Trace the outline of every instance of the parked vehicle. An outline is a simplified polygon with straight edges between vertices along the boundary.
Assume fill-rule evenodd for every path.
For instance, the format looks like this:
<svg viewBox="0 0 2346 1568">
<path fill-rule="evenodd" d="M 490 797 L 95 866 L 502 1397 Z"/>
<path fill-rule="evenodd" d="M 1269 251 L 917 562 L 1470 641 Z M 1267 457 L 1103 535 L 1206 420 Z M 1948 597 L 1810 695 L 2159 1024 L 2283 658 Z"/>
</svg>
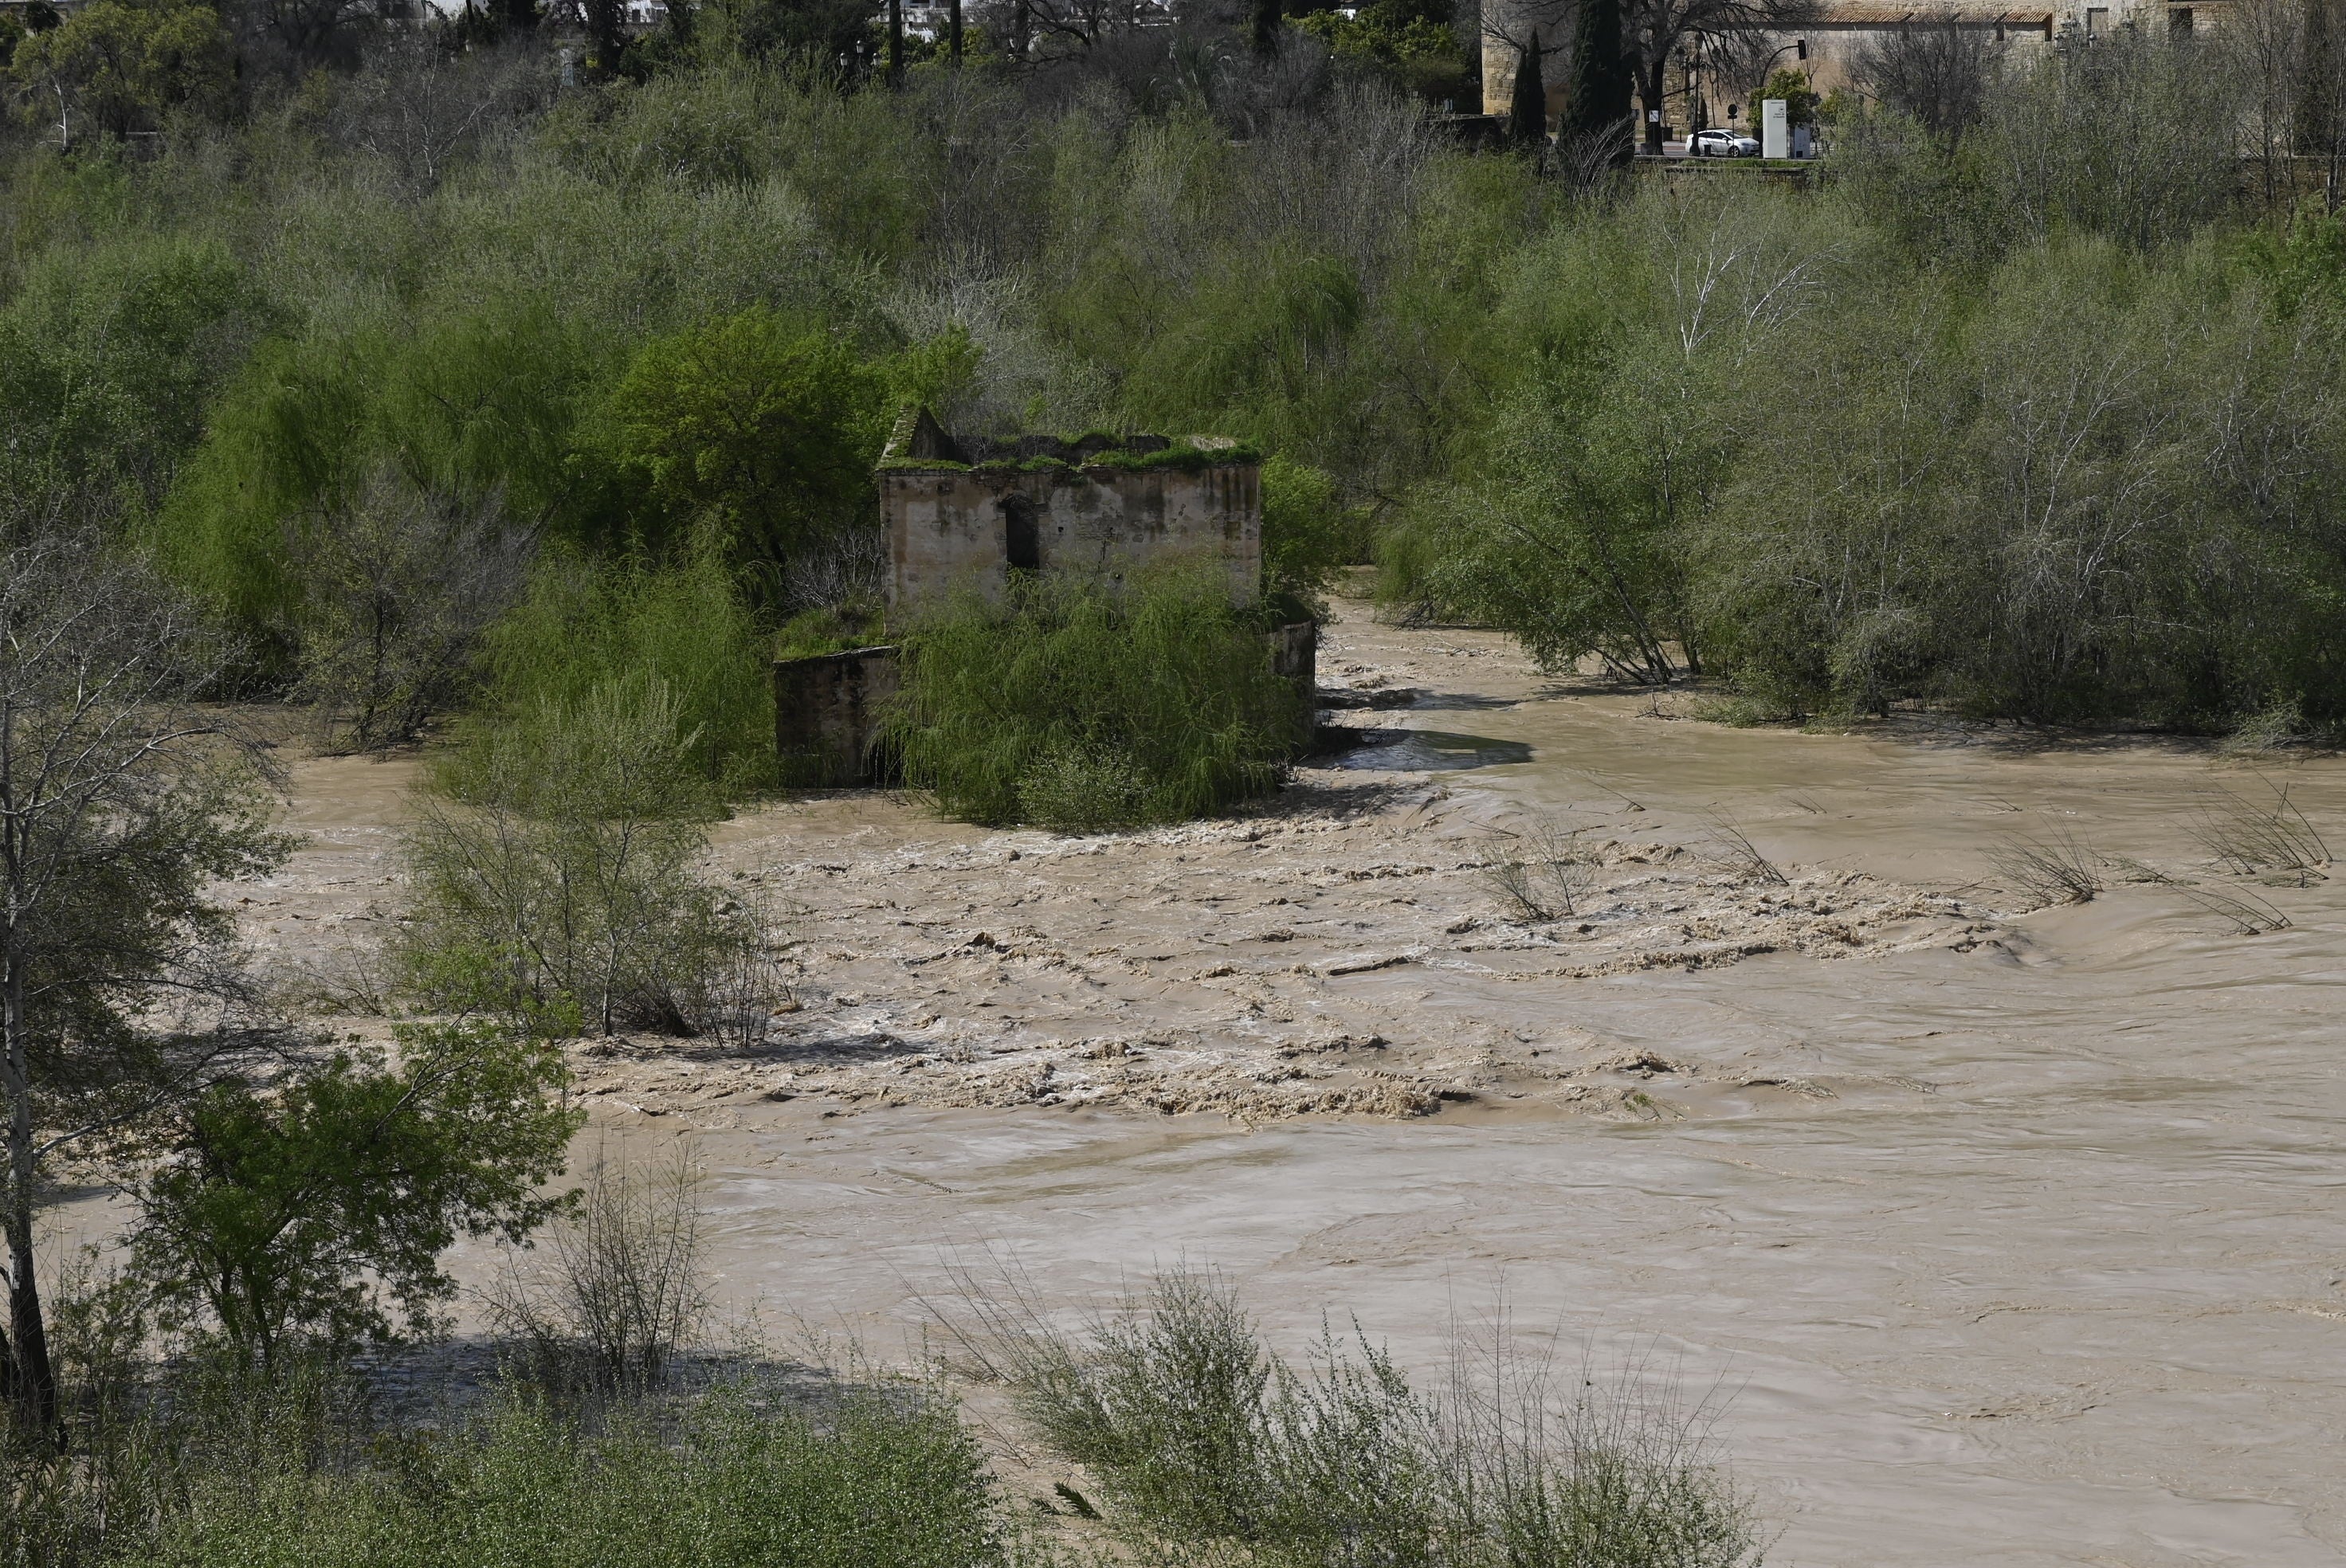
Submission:
<svg viewBox="0 0 2346 1568">
<path fill-rule="evenodd" d="M 1688 139 L 1688 151 L 1690 157 L 1759 157 L 1761 148 L 1757 140 L 1729 129 L 1714 128 L 1697 132 Z"/>
</svg>

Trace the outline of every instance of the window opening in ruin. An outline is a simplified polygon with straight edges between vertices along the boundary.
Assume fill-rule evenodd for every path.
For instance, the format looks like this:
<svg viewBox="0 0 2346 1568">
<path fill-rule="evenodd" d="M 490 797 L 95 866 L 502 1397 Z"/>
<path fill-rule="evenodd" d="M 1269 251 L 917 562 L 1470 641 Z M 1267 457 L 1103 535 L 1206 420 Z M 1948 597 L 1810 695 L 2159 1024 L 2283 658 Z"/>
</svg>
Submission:
<svg viewBox="0 0 2346 1568">
<path fill-rule="evenodd" d="M 1011 570 L 1040 570 L 1039 521 L 1035 503 L 1026 497 L 1010 497 L 1001 504 L 1005 516 L 1006 564 Z"/>
</svg>

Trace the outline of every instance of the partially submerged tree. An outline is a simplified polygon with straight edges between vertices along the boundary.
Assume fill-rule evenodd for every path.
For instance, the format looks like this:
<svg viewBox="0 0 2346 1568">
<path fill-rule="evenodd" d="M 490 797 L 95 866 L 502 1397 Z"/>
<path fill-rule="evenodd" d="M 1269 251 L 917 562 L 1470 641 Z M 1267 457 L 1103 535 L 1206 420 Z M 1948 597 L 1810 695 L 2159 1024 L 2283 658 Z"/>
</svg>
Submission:
<svg viewBox="0 0 2346 1568">
<path fill-rule="evenodd" d="M 117 563 L 94 536 L 64 535 L 16 545 L 0 556 L 0 1096 L 5 1096 L 6 1166 L 0 1216 L 7 1244 L 10 1308 L 0 1373 L 20 1420 L 41 1431 L 55 1425 L 56 1385 L 35 1271 L 34 1219 L 52 1163 L 105 1134 L 118 1134 L 195 1087 L 219 1054 L 244 1041 L 245 986 L 227 954 L 231 922 L 206 894 L 215 880 L 255 874 L 279 863 L 289 846 L 266 822 L 265 766 L 260 752 L 195 700 L 219 664 L 193 616 L 137 566 Z"/>
<path fill-rule="evenodd" d="M 561 1172 L 568 1142 L 583 1116 L 557 1101 L 567 1076 L 557 1050 L 488 1023 L 475 1023 L 403 1027 L 395 1062 L 378 1050 L 350 1048 L 269 1082 L 223 1077 L 168 1120 L 149 1149 L 159 1157 L 134 1181 L 133 1272 L 176 1322 L 215 1335 L 244 1361 L 265 1365 L 296 1337 L 342 1348 L 432 1323 L 434 1308 L 456 1288 L 440 1259 L 461 1235 L 519 1240 L 563 1204 L 539 1189 Z"/>
<path fill-rule="evenodd" d="M 711 986 L 744 978 L 756 989 L 762 935 L 752 912 L 719 894 L 695 870 L 719 805 L 711 781 L 694 768 L 676 696 L 664 681 L 638 670 L 597 686 L 574 701 L 551 700 L 476 732 L 444 772 L 444 795 L 427 797 L 408 849 L 419 895 L 404 958 L 416 987 L 447 1005 L 491 1007 L 535 1026 L 574 1033 L 582 1023 L 605 1035 L 627 1027 L 685 1034 L 732 1026 L 735 1014 L 777 997 L 712 993 Z"/>
</svg>

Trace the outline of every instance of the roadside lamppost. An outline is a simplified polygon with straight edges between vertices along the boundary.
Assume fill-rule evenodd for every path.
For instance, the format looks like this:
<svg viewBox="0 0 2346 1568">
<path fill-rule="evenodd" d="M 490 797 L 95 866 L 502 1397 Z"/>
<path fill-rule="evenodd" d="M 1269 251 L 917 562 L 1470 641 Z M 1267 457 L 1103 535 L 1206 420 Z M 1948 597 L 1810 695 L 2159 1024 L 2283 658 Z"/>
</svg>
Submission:
<svg viewBox="0 0 2346 1568">
<path fill-rule="evenodd" d="M 1698 131 L 1708 128 L 1708 107 L 1702 93 L 1701 84 L 1708 68 L 1703 36 L 1694 34 L 1679 56 L 1688 107 L 1689 139 Z"/>
</svg>

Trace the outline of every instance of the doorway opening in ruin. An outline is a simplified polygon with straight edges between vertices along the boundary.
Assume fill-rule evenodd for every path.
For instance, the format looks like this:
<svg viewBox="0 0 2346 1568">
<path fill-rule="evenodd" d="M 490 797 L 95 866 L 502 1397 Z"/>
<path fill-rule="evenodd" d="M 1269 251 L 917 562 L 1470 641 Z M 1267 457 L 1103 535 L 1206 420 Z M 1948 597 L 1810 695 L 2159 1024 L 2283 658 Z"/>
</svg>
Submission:
<svg viewBox="0 0 2346 1568">
<path fill-rule="evenodd" d="M 1014 496 L 1001 502 L 1005 521 L 1006 565 L 1013 570 L 1036 571 L 1040 569 L 1039 519 L 1035 503 L 1026 497 Z"/>
</svg>

